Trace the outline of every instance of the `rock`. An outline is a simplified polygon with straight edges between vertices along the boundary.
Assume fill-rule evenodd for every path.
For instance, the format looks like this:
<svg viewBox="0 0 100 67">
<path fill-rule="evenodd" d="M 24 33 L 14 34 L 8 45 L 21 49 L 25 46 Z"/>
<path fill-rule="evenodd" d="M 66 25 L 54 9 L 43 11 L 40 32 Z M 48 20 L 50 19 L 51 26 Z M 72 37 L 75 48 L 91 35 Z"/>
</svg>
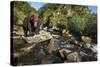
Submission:
<svg viewBox="0 0 100 67">
<path fill-rule="evenodd" d="M 27 53 L 32 51 L 32 48 L 34 48 L 36 44 L 33 44 L 33 45 L 26 47 L 21 48 L 20 51 L 22 51 L 27 52 Z"/>
<path fill-rule="evenodd" d="M 90 48 L 91 46 L 91 44 L 90 43 L 86 43 L 85 45 L 84 43 L 84 48 Z"/>
<path fill-rule="evenodd" d="M 44 27 L 43 30 L 47 31 L 47 27 Z"/>
<path fill-rule="evenodd" d="M 53 30 L 52 27 L 51 29 L 50 27 L 47 31 L 51 32 L 52 34 Z"/>
<path fill-rule="evenodd" d="M 39 32 L 39 34 L 33 36 L 27 37 L 22 38 L 25 39 L 27 43 L 37 43 L 42 42 L 48 40 L 50 40 L 52 37 L 50 33 L 42 30 Z"/>
<path fill-rule="evenodd" d="M 51 52 L 54 51 L 58 50 L 60 46 L 58 45 L 60 44 L 59 40 L 55 39 L 52 38 L 50 41 L 50 43 L 48 45 L 48 50 L 49 54 L 53 53 Z"/>
<path fill-rule="evenodd" d="M 12 32 L 14 36 L 24 36 L 24 34 L 23 27 L 18 26 L 14 26 L 14 28 Z"/>
<path fill-rule="evenodd" d="M 52 34 L 52 37 L 57 39 L 60 38 L 60 35 L 58 35 Z"/>
<path fill-rule="evenodd" d="M 97 61 L 97 57 L 91 56 L 86 55 L 88 56 L 83 56 L 81 59 L 81 61 L 86 61 L 84 62 L 89 61 Z"/>
<path fill-rule="evenodd" d="M 84 43 L 83 46 L 85 48 L 90 48 L 91 46 L 92 39 L 90 37 L 86 36 L 82 36 L 81 38 Z"/>
<path fill-rule="evenodd" d="M 20 35 L 24 36 L 24 32 L 23 31 L 19 31 L 15 33 L 18 35 Z"/>
<path fill-rule="evenodd" d="M 80 56 L 82 57 L 83 56 L 87 56 L 87 54 L 85 52 L 81 51 L 80 52 Z"/>
<path fill-rule="evenodd" d="M 20 35 L 16 36 L 14 36 L 10 38 L 17 39 L 22 39 L 23 36 L 22 35 L 18 36 Z"/>
<path fill-rule="evenodd" d="M 82 36 L 81 38 L 83 42 L 87 43 L 91 43 L 92 39 L 90 37 L 86 36 Z"/>
<path fill-rule="evenodd" d="M 69 53 L 67 56 L 67 60 L 70 62 L 79 62 L 80 61 L 80 57 L 78 52 L 71 52 L 73 53 Z"/>
<path fill-rule="evenodd" d="M 93 53 L 97 53 L 97 45 L 91 45 L 93 46 L 89 49 L 91 49 Z"/>
<path fill-rule="evenodd" d="M 61 48 L 74 48 L 74 44 L 63 44 L 65 45 L 61 45 Z"/>
<path fill-rule="evenodd" d="M 71 50 L 67 49 L 63 49 L 59 50 L 59 51 L 61 58 L 65 59 L 62 61 L 69 62 L 79 62 L 80 60 L 80 56 L 78 52 L 76 51 L 72 52 Z"/>
<path fill-rule="evenodd" d="M 68 42 L 65 41 L 61 41 L 61 44 L 64 45 Z"/>
<path fill-rule="evenodd" d="M 75 40 L 75 38 L 68 32 L 70 31 L 67 31 L 63 30 L 62 35 L 62 37 L 65 37 L 62 39 L 71 40 Z"/>
<path fill-rule="evenodd" d="M 24 24 L 23 23 L 23 21 L 22 20 L 18 20 L 17 24 L 20 25 Z"/>
<path fill-rule="evenodd" d="M 65 57 L 64 52 L 67 54 L 73 51 L 66 49 L 61 49 L 60 48 L 59 53 L 62 59 L 63 58 Z"/>
</svg>

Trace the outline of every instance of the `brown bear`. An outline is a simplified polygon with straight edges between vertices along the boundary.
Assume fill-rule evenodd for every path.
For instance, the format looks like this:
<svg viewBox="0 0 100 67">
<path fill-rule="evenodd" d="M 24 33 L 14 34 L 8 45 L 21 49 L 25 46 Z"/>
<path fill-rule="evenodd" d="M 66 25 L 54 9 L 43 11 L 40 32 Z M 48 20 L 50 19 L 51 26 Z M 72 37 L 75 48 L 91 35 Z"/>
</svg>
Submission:
<svg viewBox="0 0 100 67">
<path fill-rule="evenodd" d="M 23 22 L 23 26 L 24 34 L 25 36 L 29 36 L 39 33 L 39 32 L 42 28 L 43 27 L 43 23 L 41 17 L 36 13 L 29 15 L 26 17 L 25 18 Z"/>
</svg>

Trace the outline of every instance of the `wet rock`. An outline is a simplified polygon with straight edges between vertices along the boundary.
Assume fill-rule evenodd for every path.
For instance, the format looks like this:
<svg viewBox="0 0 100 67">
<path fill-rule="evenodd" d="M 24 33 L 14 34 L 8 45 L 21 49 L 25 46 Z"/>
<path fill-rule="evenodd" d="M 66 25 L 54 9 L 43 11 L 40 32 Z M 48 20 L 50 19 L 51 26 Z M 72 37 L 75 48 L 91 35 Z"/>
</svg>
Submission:
<svg viewBox="0 0 100 67">
<path fill-rule="evenodd" d="M 59 50 L 60 55 L 64 62 L 79 62 L 80 60 L 80 56 L 78 52 L 76 51 L 74 51 L 74 52 L 68 49 L 63 49 Z"/>
<path fill-rule="evenodd" d="M 91 49 L 93 53 L 97 53 L 97 45 L 92 45 L 90 49 Z"/>
<path fill-rule="evenodd" d="M 77 46 L 81 46 L 79 44 L 79 42 L 75 37 L 68 33 L 67 34 L 67 35 L 63 37 L 61 38 L 63 39 L 60 39 L 62 45 L 69 44 L 73 44 Z"/>
<path fill-rule="evenodd" d="M 81 51 L 80 52 L 80 57 L 81 61 L 83 61 L 85 56 L 87 56 L 87 54 L 85 52 Z"/>
<path fill-rule="evenodd" d="M 86 55 L 88 56 L 83 56 L 81 59 L 81 61 L 85 61 L 83 62 L 88 61 L 97 61 L 97 58 L 93 56 L 90 56 Z"/>
<path fill-rule="evenodd" d="M 85 52 L 81 51 L 80 52 L 80 56 L 82 57 L 83 56 L 87 56 L 87 54 Z"/>
<path fill-rule="evenodd" d="M 67 53 L 73 52 L 71 50 L 67 49 L 61 49 L 60 48 L 59 53 L 62 59 L 63 58 L 65 57 L 64 53 L 69 54 Z"/>
<path fill-rule="evenodd" d="M 97 58 L 97 52 L 98 54 L 97 49 L 97 45 L 95 44 L 96 45 L 92 45 L 92 47 L 90 49 L 92 50 L 93 54 L 94 57 Z"/>
<path fill-rule="evenodd" d="M 81 61 L 96 61 L 97 60 L 97 53 L 95 51 L 92 50 L 93 49 L 93 47 L 90 47 L 90 48 L 84 48 L 84 50 L 80 51 L 80 57 L 81 57 Z M 92 48 L 92 49 L 91 48 Z"/>
</svg>

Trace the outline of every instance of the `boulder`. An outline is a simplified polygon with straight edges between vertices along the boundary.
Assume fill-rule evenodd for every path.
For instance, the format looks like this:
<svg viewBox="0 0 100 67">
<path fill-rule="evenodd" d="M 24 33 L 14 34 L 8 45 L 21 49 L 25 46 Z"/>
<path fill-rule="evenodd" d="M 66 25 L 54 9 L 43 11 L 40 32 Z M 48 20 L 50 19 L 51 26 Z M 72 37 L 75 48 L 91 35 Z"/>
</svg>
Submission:
<svg viewBox="0 0 100 67">
<path fill-rule="evenodd" d="M 91 46 L 91 44 L 89 43 L 87 43 L 85 44 L 84 45 L 85 48 L 90 48 Z"/>
<path fill-rule="evenodd" d="M 48 45 L 48 51 L 50 55 L 52 52 L 53 51 L 55 51 L 59 49 L 60 45 L 60 44 L 59 40 L 55 39 L 52 38 L 50 41 L 50 43 Z"/>
<path fill-rule="evenodd" d="M 61 58 L 65 58 L 65 57 L 64 53 L 69 54 L 67 53 L 73 52 L 71 50 L 67 49 L 61 49 L 60 48 L 59 53 L 61 57 Z"/>
<path fill-rule="evenodd" d="M 65 62 L 79 62 L 80 60 L 80 56 L 78 52 L 76 51 L 74 51 L 74 52 L 68 49 L 61 49 L 60 51 L 59 49 L 60 57 L 63 58 L 64 63 Z"/>
<path fill-rule="evenodd" d="M 87 43 L 91 43 L 92 39 L 90 37 L 86 36 L 82 36 L 81 38 L 83 42 Z"/>
<path fill-rule="evenodd" d="M 83 46 L 85 48 L 90 48 L 91 46 L 92 39 L 90 37 L 86 36 L 82 36 L 81 38 L 84 43 Z"/>
<path fill-rule="evenodd" d="M 32 43 L 30 44 L 35 43 L 39 43 L 45 41 L 50 40 L 52 37 L 50 33 L 43 30 L 42 29 L 39 33 L 39 34 L 33 36 L 27 37 L 23 37 L 24 41 L 25 39 L 27 43 Z"/>
<path fill-rule="evenodd" d="M 78 52 L 74 51 L 76 52 L 69 53 L 67 56 L 67 60 L 70 62 L 79 62 L 80 61 L 80 57 Z"/>
</svg>

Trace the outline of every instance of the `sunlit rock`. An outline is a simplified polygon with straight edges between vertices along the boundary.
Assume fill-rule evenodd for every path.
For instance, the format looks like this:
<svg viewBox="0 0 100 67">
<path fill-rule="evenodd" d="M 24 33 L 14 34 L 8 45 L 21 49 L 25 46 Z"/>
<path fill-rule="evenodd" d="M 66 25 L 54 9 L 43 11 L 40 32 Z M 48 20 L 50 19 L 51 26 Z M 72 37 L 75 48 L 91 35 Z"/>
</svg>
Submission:
<svg viewBox="0 0 100 67">
<path fill-rule="evenodd" d="M 84 43 L 83 47 L 84 45 L 84 48 L 90 48 L 91 46 L 92 39 L 91 38 L 86 36 L 82 36 L 81 38 Z"/>
<path fill-rule="evenodd" d="M 42 42 L 48 40 L 50 40 L 52 37 L 50 33 L 42 30 L 39 32 L 39 34 L 33 36 L 27 37 L 22 38 L 24 39 L 28 42 L 26 43 L 37 43 Z"/>
</svg>

